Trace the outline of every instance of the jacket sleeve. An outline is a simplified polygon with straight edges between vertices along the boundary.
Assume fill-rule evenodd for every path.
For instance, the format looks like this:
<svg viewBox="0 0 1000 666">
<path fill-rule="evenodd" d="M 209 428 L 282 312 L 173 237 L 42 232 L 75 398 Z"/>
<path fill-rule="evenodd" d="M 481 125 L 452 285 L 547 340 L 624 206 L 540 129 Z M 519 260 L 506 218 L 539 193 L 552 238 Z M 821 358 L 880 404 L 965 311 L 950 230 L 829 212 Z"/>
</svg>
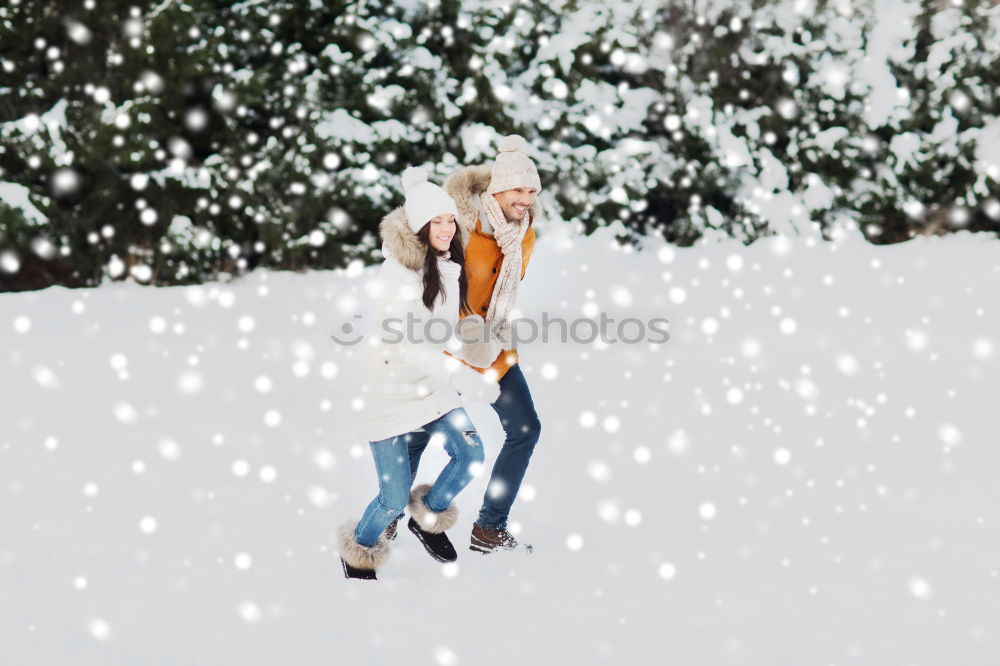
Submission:
<svg viewBox="0 0 1000 666">
<path fill-rule="evenodd" d="M 408 285 L 391 296 L 383 312 L 383 334 L 388 336 L 392 348 L 398 351 L 401 360 L 426 374 L 448 383 L 453 374 L 462 366 L 461 362 L 445 353 L 450 347 L 445 344 L 438 344 L 425 338 L 425 325 L 432 315 L 424 306 L 417 291 Z"/>
<path fill-rule="evenodd" d="M 451 378 L 462 365 L 459 360 L 445 353 L 446 349 L 445 345 L 438 345 L 426 340 L 412 341 L 404 339 L 398 348 L 403 361 L 421 371 L 446 383 L 450 383 Z"/>
</svg>

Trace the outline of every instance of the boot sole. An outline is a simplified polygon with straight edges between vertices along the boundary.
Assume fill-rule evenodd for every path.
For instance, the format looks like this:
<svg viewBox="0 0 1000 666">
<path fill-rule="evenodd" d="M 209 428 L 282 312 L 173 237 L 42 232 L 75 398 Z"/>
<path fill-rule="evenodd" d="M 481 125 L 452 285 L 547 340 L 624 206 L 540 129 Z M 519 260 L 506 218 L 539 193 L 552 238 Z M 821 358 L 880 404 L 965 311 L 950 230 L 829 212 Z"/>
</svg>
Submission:
<svg viewBox="0 0 1000 666">
<path fill-rule="evenodd" d="M 418 539 L 429 555 L 435 560 L 442 563 L 449 563 L 457 560 L 457 552 L 454 558 L 445 558 L 434 552 L 424 539 L 422 533 L 414 528 L 412 524 L 408 524 L 408 528 Z"/>
<path fill-rule="evenodd" d="M 344 572 L 345 578 L 359 580 L 377 580 L 376 573 L 374 570 L 357 569 L 349 565 L 341 558 L 342 567 Z"/>
</svg>

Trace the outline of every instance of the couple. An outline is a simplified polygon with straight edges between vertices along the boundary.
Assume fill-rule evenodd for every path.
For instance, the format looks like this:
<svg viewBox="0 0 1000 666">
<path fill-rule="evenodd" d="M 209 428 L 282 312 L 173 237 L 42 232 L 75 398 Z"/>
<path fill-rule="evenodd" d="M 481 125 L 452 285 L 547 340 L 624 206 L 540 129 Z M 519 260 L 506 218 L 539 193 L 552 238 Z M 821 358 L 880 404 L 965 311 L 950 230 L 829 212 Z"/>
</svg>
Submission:
<svg viewBox="0 0 1000 666">
<path fill-rule="evenodd" d="M 454 561 L 458 555 L 444 531 L 455 525 L 459 513 L 452 500 L 469 483 L 484 460 L 483 445 L 458 396 L 489 402 L 498 414 L 506 437 L 496 459 L 482 507 L 472 528 L 470 549 L 481 553 L 530 548 L 517 542 L 505 527 L 540 431 L 540 423 L 511 342 L 509 317 L 534 244 L 535 198 L 541 186 L 536 166 L 524 152 L 525 140 L 514 134 L 503 139 L 493 165 L 466 167 L 448 177 L 443 189 L 427 181 L 425 171 L 411 167 L 402 174 L 406 203 L 386 216 L 379 227 L 386 258 L 377 279 L 379 332 L 365 355 L 361 433 L 370 442 L 380 488 L 358 522 L 347 522 L 338 531 L 338 548 L 347 578 L 376 579 L 376 570 L 385 560 L 405 507 L 411 515 L 408 526 L 432 557 L 441 562 Z M 451 459 L 434 482 L 411 489 L 421 455 L 432 437 L 439 438 Z M 442 318 L 454 328 L 460 318 L 486 332 L 476 342 L 435 344 L 439 336 L 422 334 L 425 322 Z M 415 321 L 421 336 L 393 335 L 385 323 Z"/>
</svg>

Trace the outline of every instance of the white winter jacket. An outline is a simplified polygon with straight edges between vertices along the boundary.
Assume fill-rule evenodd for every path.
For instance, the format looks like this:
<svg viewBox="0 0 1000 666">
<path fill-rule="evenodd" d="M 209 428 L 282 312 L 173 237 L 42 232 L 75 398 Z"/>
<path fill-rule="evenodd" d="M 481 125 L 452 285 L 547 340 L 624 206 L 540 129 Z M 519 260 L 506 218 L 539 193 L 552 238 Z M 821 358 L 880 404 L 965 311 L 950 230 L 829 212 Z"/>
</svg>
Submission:
<svg viewBox="0 0 1000 666">
<path fill-rule="evenodd" d="M 372 286 L 372 294 L 377 300 L 374 330 L 369 332 L 363 365 L 361 395 L 363 404 L 359 417 L 360 436 L 372 442 L 418 430 L 428 423 L 462 405 L 456 385 L 474 386 L 482 383 L 483 377 L 444 351 L 456 352 L 454 337 L 445 341 L 442 334 L 445 328 L 453 330 L 458 320 L 458 265 L 450 262 L 439 264 L 446 298 L 439 297 L 433 312 L 422 303 L 423 279 L 422 264 L 424 249 L 410 229 L 402 208 L 398 208 L 383 219 L 380 229 L 387 256 Z M 440 321 L 425 331 L 425 325 L 436 317 Z"/>
</svg>

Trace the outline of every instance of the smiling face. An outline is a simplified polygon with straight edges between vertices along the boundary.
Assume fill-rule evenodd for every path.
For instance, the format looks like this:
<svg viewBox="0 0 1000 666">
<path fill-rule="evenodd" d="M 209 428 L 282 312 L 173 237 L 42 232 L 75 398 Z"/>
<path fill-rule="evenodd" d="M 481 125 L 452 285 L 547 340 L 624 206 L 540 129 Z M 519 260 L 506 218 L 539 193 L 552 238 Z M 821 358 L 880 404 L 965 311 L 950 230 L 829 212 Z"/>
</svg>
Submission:
<svg viewBox="0 0 1000 666">
<path fill-rule="evenodd" d="M 507 220 L 513 222 L 518 222 L 524 220 L 529 208 L 535 200 L 538 190 L 531 188 L 516 188 L 493 194 L 499 205 Z"/>
<path fill-rule="evenodd" d="M 449 249 L 457 228 L 455 217 L 449 214 L 434 217 L 429 223 L 428 238 L 431 247 L 439 252 L 444 252 Z"/>
</svg>

